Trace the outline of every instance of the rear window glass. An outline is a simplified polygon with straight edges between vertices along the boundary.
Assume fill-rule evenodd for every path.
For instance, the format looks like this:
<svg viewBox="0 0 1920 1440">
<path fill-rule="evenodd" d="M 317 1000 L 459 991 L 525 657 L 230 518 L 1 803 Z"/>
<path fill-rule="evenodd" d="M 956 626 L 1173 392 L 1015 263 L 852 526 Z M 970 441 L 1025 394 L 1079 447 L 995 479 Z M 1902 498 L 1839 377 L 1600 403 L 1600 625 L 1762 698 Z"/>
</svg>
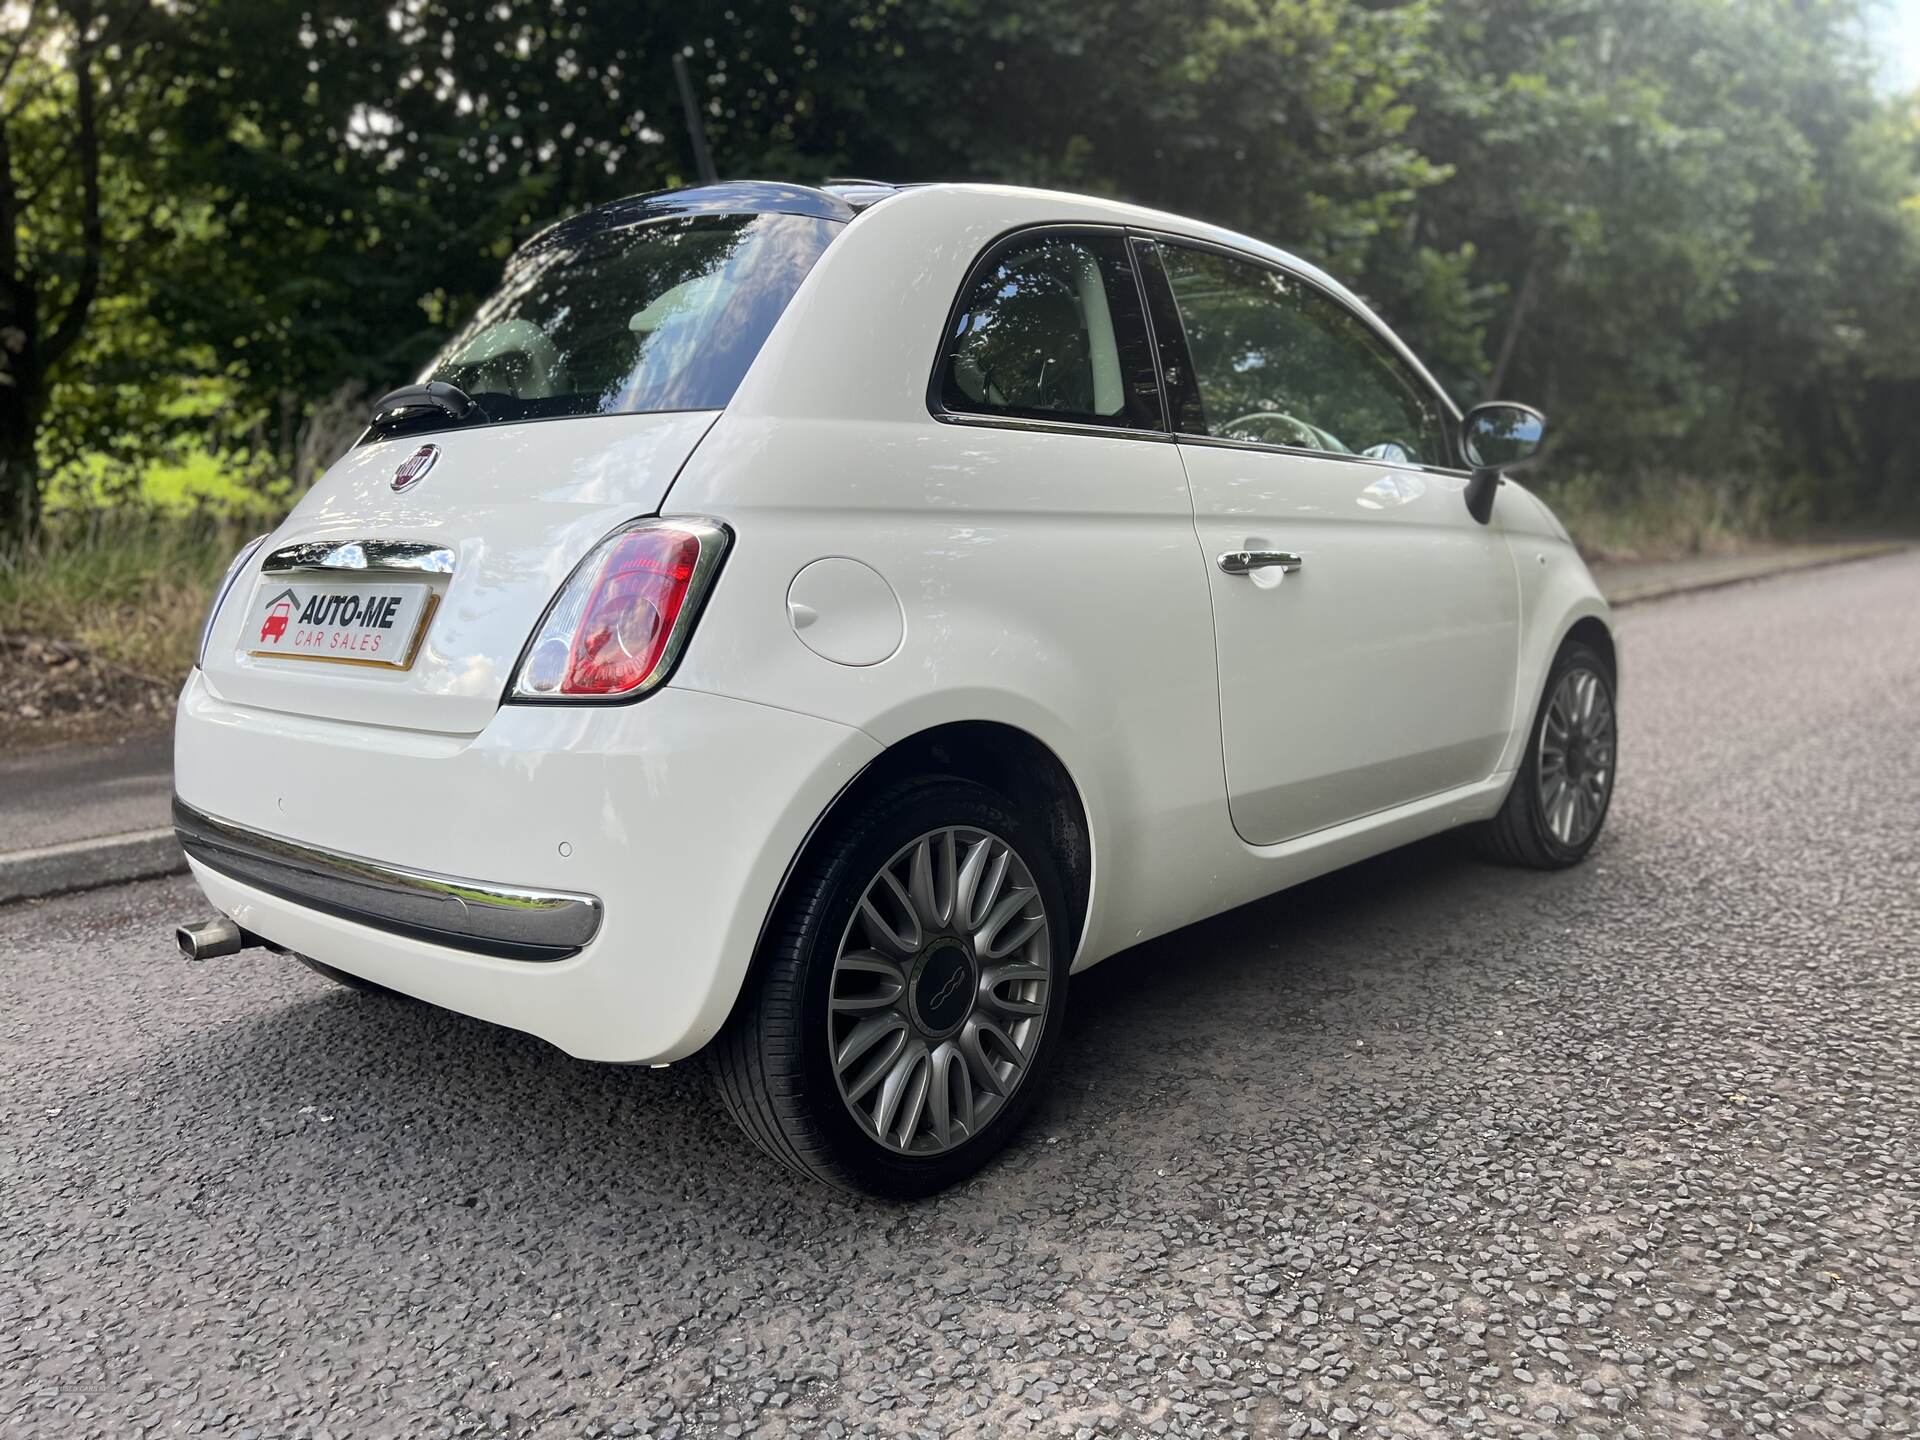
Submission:
<svg viewBox="0 0 1920 1440">
<path fill-rule="evenodd" d="M 611 229 L 588 220 L 559 227 L 512 259 L 500 286 L 422 378 L 453 383 L 473 398 L 492 422 L 552 417 L 723 408 L 801 282 L 841 227 L 838 222 L 790 214 L 701 214 L 654 219 Z"/>
</svg>

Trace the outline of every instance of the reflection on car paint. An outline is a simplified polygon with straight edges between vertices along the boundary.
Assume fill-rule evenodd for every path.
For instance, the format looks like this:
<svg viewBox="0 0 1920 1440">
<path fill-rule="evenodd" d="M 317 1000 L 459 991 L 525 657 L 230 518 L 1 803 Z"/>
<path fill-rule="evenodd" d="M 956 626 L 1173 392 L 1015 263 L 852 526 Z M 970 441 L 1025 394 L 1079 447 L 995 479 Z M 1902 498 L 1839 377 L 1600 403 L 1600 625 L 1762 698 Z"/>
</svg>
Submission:
<svg viewBox="0 0 1920 1440">
<path fill-rule="evenodd" d="M 1411 503 L 1425 494 L 1427 487 L 1424 479 L 1417 474 L 1408 472 L 1392 472 L 1377 479 L 1363 489 L 1355 502 L 1361 507 L 1372 510 L 1380 510 Z"/>
</svg>

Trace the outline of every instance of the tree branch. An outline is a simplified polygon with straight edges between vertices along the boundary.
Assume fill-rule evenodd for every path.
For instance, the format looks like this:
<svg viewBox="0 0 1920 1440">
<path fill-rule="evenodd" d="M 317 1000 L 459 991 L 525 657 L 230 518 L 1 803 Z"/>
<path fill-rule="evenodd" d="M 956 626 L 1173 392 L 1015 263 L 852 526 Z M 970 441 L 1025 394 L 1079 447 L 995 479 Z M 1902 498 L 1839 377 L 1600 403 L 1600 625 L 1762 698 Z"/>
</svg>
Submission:
<svg viewBox="0 0 1920 1440">
<path fill-rule="evenodd" d="M 1536 299 L 1541 265 L 1541 246 L 1537 240 L 1531 252 L 1522 284 L 1486 388 L 1486 398 L 1491 401 L 1502 397 L 1521 333 Z"/>
<path fill-rule="evenodd" d="M 24 79 L 13 90 L 11 97 L 5 105 L 0 107 L 0 113 L 11 119 L 22 115 L 34 101 L 39 99 L 52 88 L 54 72 L 43 68 L 37 73 L 29 72 L 30 78 Z"/>
<path fill-rule="evenodd" d="M 100 153 L 92 63 L 92 44 L 83 25 L 72 52 L 72 65 L 76 86 L 76 134 L 75 155 L 82 187 L 81 268 L 76 288 L 63 316 L 43 346 L 41 361 L 42 372 L 56 364 L 79 338 L 99 288 L 104 242 L 101 209 Z"/>
</svg>

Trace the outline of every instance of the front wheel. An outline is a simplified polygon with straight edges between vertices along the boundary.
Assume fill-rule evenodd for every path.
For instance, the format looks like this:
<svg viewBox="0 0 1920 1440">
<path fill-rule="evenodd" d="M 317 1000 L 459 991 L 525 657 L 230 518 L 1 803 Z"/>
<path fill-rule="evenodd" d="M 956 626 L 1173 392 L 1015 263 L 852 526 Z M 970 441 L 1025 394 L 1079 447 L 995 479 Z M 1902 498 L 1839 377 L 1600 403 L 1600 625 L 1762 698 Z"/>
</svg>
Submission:
<svg viewBox="0 0 1920 1440">
<path fill-rule="evenodd" d="M 1527 751 L 1501 811 L 1481 828 L 1481 840 L 1490 857 L 1505 863 L 1543 869 L 1565 868 L 1582 860 L 1597 840 L 1608 810 L 1617 771 L 1617 739 L 1613 669 L 1599 652 L 1581 642 L 1570 642 L 1555 659 L 1529 738 Z"/>
<path fill-rule="evenodd" d="M 1039 1092 L 1059 1032 L 1065 999 L 1068 929 L 1064 887 L 1043 833 L 1002 796 L 967 780 L 923 776 L 878 793 L 804 860 L 779 908 L 735 1013 L 712 1049 L 712 1065 L 724 1104 L 755 1143 L 796 1170 L 842 1188 L 899 1199 L 931 1194 L 975 1172 L 1011 1137 Z"/>
</svg>

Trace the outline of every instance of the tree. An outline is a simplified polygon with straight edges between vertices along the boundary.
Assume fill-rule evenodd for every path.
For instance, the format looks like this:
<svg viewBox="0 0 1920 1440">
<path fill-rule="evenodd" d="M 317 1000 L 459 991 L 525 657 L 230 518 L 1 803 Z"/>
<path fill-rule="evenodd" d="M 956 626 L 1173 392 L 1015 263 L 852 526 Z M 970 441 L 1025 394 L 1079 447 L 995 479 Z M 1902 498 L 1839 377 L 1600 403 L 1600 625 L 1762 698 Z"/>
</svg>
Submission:
<svg viewBox="0 0 1920 1440">
<path fill-rule="evenodd" d="M 553 219 L 613 197 L 688 183 L 694 173 L 672 69 L 685 56 L 721 174 L 814 181 L 836 174 L 1035 183 L 1105 193 L 1221 221 L 1320 261 L 1383 310 L 1463 400 L 1496 393 L 1543 402 L 1555 416 L 1562 465 L 1620 480 L 1688 472 L 1831 515 L 1920 502 L 1920 139 L 1912 109 L 1873 92 L 1859 38 L 1863 0 L 788 0 L 669 5 L 625 0 L 97 0 L 0 0 L 16 23 L 0 107 L 11 254 L 0 367 L 0 495 L 15 526 L 32 505 L 35 436 L 43 470 L 138 454 L 194 425 L 285 474 L 311 446 L 314 410 L 413 376 L 494 284 L 513 245 Z"/>
<path fill-rule="evenodd" d="M 166 118 L 158 160 L 167 193 L 195 200 L 178 211 L 207 229 L 162 247 L 152 295 L 172 334 L 207 347 L 247 408 L 294 414 L 352 377 L 385 383 L 409 377 L 494 283 L 511 244 L 562 214 L 620 195 L 688 183 L 694 173 L 670 62 L 686 52 L 721 173 L 815 181 L 838 172 L 891 178 L 1024 180 L 1130 194 L 1276 234 L 1317 255 L 1352 260 L 1438 172 L 1398 139 L 1409 115 L 1400 97 L 1432 12 L 1424 2 L 1379 11 L 1351 0 L 1195 0 L 1185 5 L 1089 0 L 872 0 L 815 7 L 737 0 L 725 10 L 561 0 L 535 7 L 474 0 L 180 0 L 182 99 Z"/>
<path fill-rule="evenodd" d="M 119 42 L 115 26 L 98 18 L 84 2 L 68 10 L 32 2 L 11 18 L 17 22 L 0 62 L 0 538 L 32 531 L 39 514 L 38 432 L 52 372 L 78 343 L 99 290 L 104 249 L 101 195 L 101 144 L 97 64 Z"/>
<path fill-rule="evenodd" d="M 1769 505 L 1843 494 L 1828 510 L 1845 512 L 1863 473 L 1895 464 L 1898 430 L 1867 390 L 1912 364 L 1912 297 L 1920 283 L 1906 202 L 1916 191 L 1912 150 L 1902 153 L 1860 47 L 1861 6 L 1846 0 L 1453 0 L 1414 90 L 1409 142 L 1450 165 L 1450 179 L 1420 195 L 1412 208 L 1411 239 L 1437 253 L 1469 256 L 1469 292 L 1485 296 L 1486 347 L 1450 368 L 1459 390 L 1540 401 L 1556 417 L 1562 467 L 1605 473 L 1614 486 L 1690 473 L 1763 494 Z M 1400 236 L 1369 259 L 1422 348 L 1440 351 L 1459 330 L 1455 313 L 1431 307 L 1405 280 Z"/>
</svg>

